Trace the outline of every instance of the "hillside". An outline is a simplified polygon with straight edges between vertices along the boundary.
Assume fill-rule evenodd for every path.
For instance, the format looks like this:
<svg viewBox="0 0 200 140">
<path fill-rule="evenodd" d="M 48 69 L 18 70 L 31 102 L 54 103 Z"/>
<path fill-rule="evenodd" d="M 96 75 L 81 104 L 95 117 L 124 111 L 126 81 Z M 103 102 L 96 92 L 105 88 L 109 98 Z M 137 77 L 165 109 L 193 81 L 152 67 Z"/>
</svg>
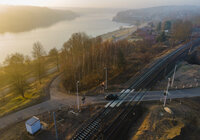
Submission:
<svg viewBox="0 0 200 140">
<path fill-rule="evenodd" d="M 22 6 L 0 6 L 0 33 L 11 32 L 22 32 L 31 30 L 37 28 L 42 27 L 46 27 L 56 23 L 57 22 L 64 20 L 69 20 L 73 19 L 78 16 L 78 15 L 70 11 L 58 10 L 51 9 L 43 7 Z"/>
<path fill-rule="evenodd" d="M 191 16 L 195 16 L 200 15 L 200 7 L 194 6 L 162 6 L 158 7 L 155 7 L 139 9 L 136 9 L 124 11 L 117 13 L 117 14 L 113 19 L 113 21 L 125 23 L 134 24 L 145 22 L 156 21 L 158 21 L 170 19 L 187 19 L 191 17 Z"/>
</svg>

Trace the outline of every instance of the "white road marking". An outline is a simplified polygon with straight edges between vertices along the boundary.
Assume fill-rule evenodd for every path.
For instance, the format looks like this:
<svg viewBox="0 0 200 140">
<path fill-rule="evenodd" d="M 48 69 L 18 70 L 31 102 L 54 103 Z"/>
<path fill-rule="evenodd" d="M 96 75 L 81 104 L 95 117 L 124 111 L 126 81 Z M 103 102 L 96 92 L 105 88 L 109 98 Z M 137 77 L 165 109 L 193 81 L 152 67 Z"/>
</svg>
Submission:
<svg viewBox="0 0 200 140">
<path fill-rule="evenodd" d="M 119 107 L 129 95 L 133 92 L 134 92 L 134 89 L 130 91 L 129 89 L 130 92 L 127 94 L 126 94 L 125 98 L 122 99 L 119 103 L 118 105 L 117 103 L 117 107 Z"/>
</svg>

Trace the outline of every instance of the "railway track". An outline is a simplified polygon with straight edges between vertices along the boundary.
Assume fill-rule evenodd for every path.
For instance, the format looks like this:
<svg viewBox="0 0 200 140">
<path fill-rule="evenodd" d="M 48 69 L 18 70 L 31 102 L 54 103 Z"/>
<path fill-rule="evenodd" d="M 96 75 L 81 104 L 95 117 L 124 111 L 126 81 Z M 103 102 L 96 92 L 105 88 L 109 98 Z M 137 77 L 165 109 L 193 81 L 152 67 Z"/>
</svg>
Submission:
<svg viewBox="0 0 200 140">
<path fill-rule="evenodd" d="M 144 92 L 145 88 L 150 88 L 153 84 L 162 74 L 165 69 L 169 67 L 170 69 L 174 64 L 175 66 L 175 62 L 183 57 L 188 53 L 189 49 L 193 48 L 200 43 L 200 39 L 197 39 L 182 46 L 177 49 L 169 54 L 158 60 L 148 68 L 144 70 L 141 74 L 136 77 L 132 85 L 127 89 L 119 93 L 119 100 L 115 100 L 110 102 L 106 106 L 98 115 L 91 119 L 91 121 L 81 127 L 73 137 L 72 140 L 81 140 L 94 139 L 98 139 L 102 138 L 101 135 L 107 135 L 107 137 L 102 139 L 108 139 L 115 131 L 123 121 L 124 119 L 128 117 L 130 113 L 134 110 L 134 108 L 142 99 L 145 96 L 146 92 Z M 118 108 L 123 102 L 125 98 L 127 98 L 130 93 L 134 91 L 135 90 L 140 92 L 135 92 L 133 97 L 128 104 L 127 106 L 122 109 Z M 118 115 L 116 119 L 105 129 L 105 125 L 104 124 L 109 121 L 110 117 L 108 116 L 111 116 L 118 112 Z M 136 98 L 138 99 L 132 107 L 131 108 L 131 104 Z M 103 131 L 101 130 L 106 129 Z"/>
</svg>

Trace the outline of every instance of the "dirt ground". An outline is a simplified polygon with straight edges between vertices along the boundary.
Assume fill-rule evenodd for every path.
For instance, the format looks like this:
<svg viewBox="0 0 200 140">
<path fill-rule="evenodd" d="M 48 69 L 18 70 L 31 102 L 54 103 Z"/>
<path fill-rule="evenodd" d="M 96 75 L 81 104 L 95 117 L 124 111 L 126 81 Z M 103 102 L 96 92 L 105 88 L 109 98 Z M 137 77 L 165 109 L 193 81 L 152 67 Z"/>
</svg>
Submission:
<svg viewBox="0 0 200 140">
<path fill-rule="evenodd" d="M 177 70 L 176 70 L 174 82 L 173 87 L 170 87 L 170 89 L 181 89 L 188 88 L 199 87 L 200 85 L 200 65 L 192 64 L 186 63 L 188 62 L 183 62 L 177 66 Z M 161 90 L 166 89 L 168 81 L 168 77 L 172 79 L 173 75 L 173 70 L 167 77 L 159 82 L 155 85 L 153 90 Z"/>
<path fill-rule="evenodd" d="M 167 106 L 172 110 L 172 114 L 167 113 L 163 108 L 163 103 L 159 101 L 149 102 L 143 102 L 142 105 L 147 109 L 144 113 L 136 123 L 132 124 L 132 128 L 129 131 L 129 139 L 132 140 L 185 140 L 197 140 L 200 136 L 200 110 L 199 112 L 200 104 L 200 96 L 199 98 L 183 99 L 175 99 L 171 101 L 167 101 Z M 72 113 L 73 109 L 64 107 L 57 110 L 55 110 L 56 114 L 57 125 L 59 137 L 59 140 L 66 140 L 70 139 L 76 130 L 80 127 L 83 122 L 88 121 L 88 117 L 89 118 L 101 110 L 104 104 L 100 104 L 96 105 L 92 105 L 82 108 L 81 112 L 77 116 L 76 113 Z M 25 126 L 25 121 L 18 123 L 3 130 L 0 130 L 0 140 L 42 140 L 46 139 L 51 140 L 55 140 L 55 130 L 53 120 L 53 116 L 52 112 L 47 112 L 37 116 L 41 121 L 45 129 L 41 130 L 33 136 L 29 135 L 26 131 Z"/>
<path fill-rule="evenodd" d="M 91 105 L 86 107 L 82 107 L 81 112 L 77 113 L 72 113 L 73 109 L 64 107 L 59 110 L 55 110 L 57 123 L 58 132 L 59 140 L 66 140 L 70 139 L 83 122 L 87 121 L 92 116 L 99 111 L 104 106 L 100 104 L 97 105 Z M 45 140 L 43 139 L 51 140 L 55 140 L 55 130 L 53 118 L 53 112 L 47 112 L 45 113 L 37 116 L 40 120 L 42 125 L 44 125 L 45 129 L 41 130 L 33 136 L 29 135 L 26 131 L 25 125 L 25 121 L 23 121 L 12 126 L 10 126 L 2 130 L 0 130 L 0 139 L 3 140 Z"/>
<path fill-rule="evenodd" d="M 167 113 L 164 109 L 161 102 L 154 103 L 150 102 L 145 103 L 144 105 L 148 110 L 138 122 L 138 123 L 133 125 L 132 129 L 130 131 L 130 140 L 170 140 L 168 139 L 175 140 L 198 140 L 200 136 L 200 117 L 199 119 L 200 113 L 199 109 L 200 107 L 200 98 L 194 98 L 192 99 L 177 99 L 172 101 L 168 101 L 167 107 L 171 109 L 173 113 L 171 114 Z"/>
</svg>

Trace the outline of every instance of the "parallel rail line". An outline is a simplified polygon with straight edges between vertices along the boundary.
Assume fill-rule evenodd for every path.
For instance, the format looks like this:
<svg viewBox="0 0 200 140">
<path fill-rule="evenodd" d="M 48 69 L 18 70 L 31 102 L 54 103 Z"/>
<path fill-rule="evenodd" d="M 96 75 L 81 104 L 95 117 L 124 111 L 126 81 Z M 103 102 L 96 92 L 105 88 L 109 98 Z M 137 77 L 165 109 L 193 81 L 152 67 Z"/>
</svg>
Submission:
<svg viewBox="0 0 200 140">
<path fill-rule="evenodd" d="M 181 56 L 185 53 L 190 49 L 189 47 L 192 46 L 191 48 L 193 47 L 200 43 L 200 39 L 198 39 L 194 41 L 180 47 L 171 53 L 156 61 L 151 67 L 146 69 L 139 75 L 135 78 L 135 82 L 128 88 L 119 94 L 119 102 L 117 102 L 113 108 L 111 108 L 111 104 L 117 101 L 115 100 L 113 101 L 96 116 L 88 123 L 87 124 L 82 126 L 77 132 L 72 139 L 73 140 L 84 140 L 91 139 L 91 137 L 101 129 L 101 125 L 105 122 L 107 117 L 109 116 L 117 110 L 117 108 L 121 103 L 120 101 L 124 100 L 127 96 L 133 89 L 135 90 L 139 90 L 145 88 L 154 80 L 156 76 L 164 70 L 170 62 Z M 129 110 L 128 109 L 130 105 L 133 100 L 139 96 L 139 99 L 133 107 L 135 107 L 136 104 L 141 101 L 141 100 L 145 95 L 145 93 L 141 94 L 140 93 L 142 92 L 137 92 L 139 93 L 135 93 L 134 97 L 129 103 L 126 108 L 125 107 L 117 118 L 111 125 L 111 126 L 104 131 L 104 133 L 112 127 L 116 124 L 117 120 L 123 116 L 123 118 L 127 116 L 131 111 Z M 120 124 L 123 119 L 122 119 L 118 122 L 118 126 Z M 127 89 L 131 90 L 127 93 L 126 91 Z"/>
</svg>

